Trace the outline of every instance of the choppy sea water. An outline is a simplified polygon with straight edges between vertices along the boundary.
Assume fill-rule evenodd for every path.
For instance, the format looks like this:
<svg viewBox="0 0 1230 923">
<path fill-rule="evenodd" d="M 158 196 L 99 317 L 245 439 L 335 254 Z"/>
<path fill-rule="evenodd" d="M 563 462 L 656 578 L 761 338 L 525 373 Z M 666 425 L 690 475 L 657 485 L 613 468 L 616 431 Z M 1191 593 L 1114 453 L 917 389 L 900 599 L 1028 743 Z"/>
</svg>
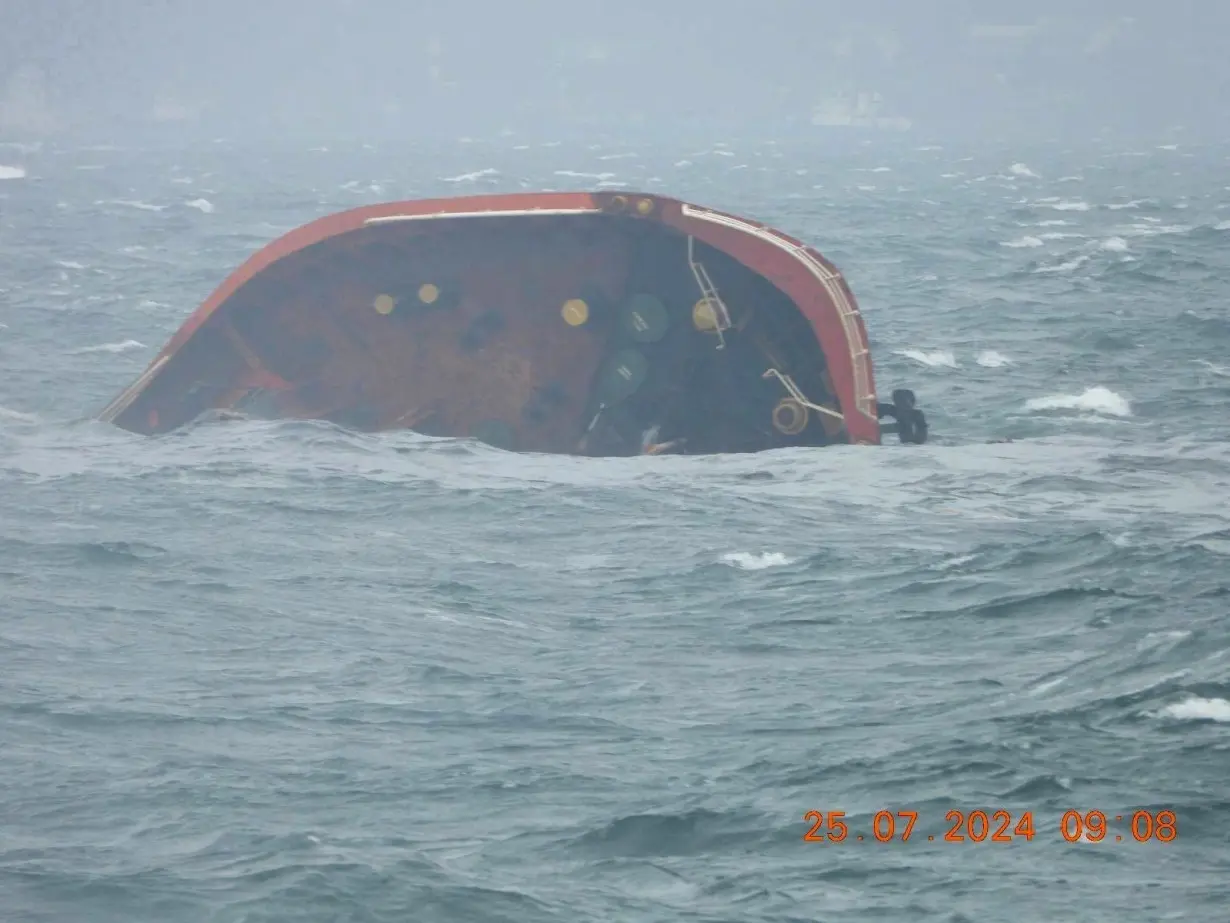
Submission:
<svg viewBox="0 0 1230 923">
<path fill-rule="evenodd" d="M 0 916 L 7 921 L 1023 921 L 1224 920 L 1230 886 L 1230 150 L 1169 145 L 950 149 L 878 142 L 833 156 L 816 145 L 739 142 L 648 148 L 513 143 L 505 139 L 432 148 L 254 152 L 224 143 L 192 152 L 0 146 Z M 512 455 L 474 444 L 297 423 L 232 423 L 143 440 L 88 419 L 135 376 L 199 301 L 254 249 L 307 219 L 359 203 L 442 193 L 622 185 L 670 194 L 766 220 L 815 244 L 846 273 L 867 317 L 880 389 L 913 386 L 932 424 L 934 443 L 718 457 L 587 460 Z M 1060 825 L 1067 811 L 1107 815 L 1105 837 L 1067 842 Z M 805 842 L 809 812 L 845 814 L 846 839 Z M 1007 811 L 1010 842 L 973 841 L 968 817 Z M 1165 812 L 1178 818 L 1173 840 L 1135 839 Z M 946 841 L 950 810 L 965 814 L 964 842 Z M 1029 811 L 1033 839 L 1013 832 Z"/>
</svg>

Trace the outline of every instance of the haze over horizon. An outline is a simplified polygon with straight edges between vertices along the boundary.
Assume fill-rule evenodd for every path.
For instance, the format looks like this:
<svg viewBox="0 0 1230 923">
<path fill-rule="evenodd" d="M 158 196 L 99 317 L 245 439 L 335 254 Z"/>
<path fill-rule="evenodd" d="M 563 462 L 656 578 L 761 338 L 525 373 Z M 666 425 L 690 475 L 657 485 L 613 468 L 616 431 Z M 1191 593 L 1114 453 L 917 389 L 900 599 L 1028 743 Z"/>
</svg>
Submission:
<svg viewBox="0 0 1230 923">
<path fill-rule="evenodd" d="M 891 0 L 852 7 L 827 0 L 779 0 L 761 8 L 745 2 L 537 0 L 514 6 L 338 0 L 191 3 L 187 0 L 133 0 L 122 5 L 78 0 L 0 0 L 0 140 L 32 140 L 65 135 L 113 142 L 134 137 L 196 137 L 393 140 L 501 134 L 548 136 L 596 131 L 661 136 L 696 129 L 762 137 L 822 131 L 814 122 L 873 121 L 918 137 L 1142 136 L 1220 137 L 1225 132 L 1224 101 L 1230 89 L 1230 59 L 1219 46 L 1230 27 L 1230 7 L 1188 0 L 1163 5 L 1136 0 L 1075 5 L 1046 0 L 1028 6 L 955 0 L 938 5 Z"/>
</svg>

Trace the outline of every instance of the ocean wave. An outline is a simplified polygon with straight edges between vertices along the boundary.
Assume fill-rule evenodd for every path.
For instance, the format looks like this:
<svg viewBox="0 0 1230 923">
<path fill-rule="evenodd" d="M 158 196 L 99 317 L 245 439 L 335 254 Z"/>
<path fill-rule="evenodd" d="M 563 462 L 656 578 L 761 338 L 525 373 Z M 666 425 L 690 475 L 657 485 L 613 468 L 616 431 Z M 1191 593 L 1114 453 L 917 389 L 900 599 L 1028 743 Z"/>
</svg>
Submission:
<svg viewBox="0 0 1230 923">
<path fill-rule="evenodd" d="M 1056 394 L 1028 400 L 1025 405 L 1027 410 L 1038 411 L 1063 410 L 1075 410 L 1113 416 L 1122 418 L 1131 416 L 1130 403 L 1120 395 L 1102 386 L 1094 386 L 1078 394 Z"/>
<path fill-rule="evenodd" d="M 456 183 L 461 183 L 474 182 L 484 178 L 501 176 L 500 171 L 493 168 L 485 168 L 480 170 L 450 177 L 442 178 L 441 182 Z"/>
<path fill-rule="evenodd" d="M 83 346 L 71 352 L 78 355 L 102 352 L 116 354 L 138 349 L 148 348 L 144 344 L 136 340 L 129 339 L 127 340 L 90 346 Z"/>
<path fill-rule="evenodd" d="M 894 353 L 929 367 L 957 368 L 957 363 L 954 353 L 950 350 L 941 349 L 929 350 L 911 349 L 894 350 Z"/>
<path fill-rule="evenodd" d="M 1190 696 L 1185 699 L 1167 706 L 1161 710 L 1160 715 L 1180 721 L 1210 721 L 1222 723 L 1230 723 L 1230 700 L 1218 698 L 1208 699 L 1195 696 Z"/>
<path fill-rule="evenodd" d="M 1012 360 L 1006 356 L 994 350 L 985 350 L 979 354 L 976 360 L 978 365 L 989 368 L 999 368 L 1011 364 Z"/>
<path fill-rule="evenodd" d="M 722 556 L 722 562 L 736 568 L 746 570 L 760 570 L 768 568 L 784 566 L 793 563 L 793 559 L 780 552 L 765 552 L 757 554 L 746 552 L 730 552 Z"/>
</svg>

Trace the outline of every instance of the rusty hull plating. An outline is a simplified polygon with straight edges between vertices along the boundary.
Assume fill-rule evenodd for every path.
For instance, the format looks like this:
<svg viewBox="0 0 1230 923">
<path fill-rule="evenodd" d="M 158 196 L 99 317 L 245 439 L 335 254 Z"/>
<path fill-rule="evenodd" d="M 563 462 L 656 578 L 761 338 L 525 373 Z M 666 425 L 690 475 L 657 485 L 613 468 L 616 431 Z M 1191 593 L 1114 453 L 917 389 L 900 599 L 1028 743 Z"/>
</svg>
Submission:
<svg viewBox="0 0 1230 923">
<path fill-rule="evenodd" d="M 510 450 L 593 455 L 754 451 L 784 446 L 880 443 L 875 384 L 863 321 L 845 279 L 820 254 L 793 238 L 754 221 L 664 197 L 633 193 L 541 193 L 466 197 L 381 204 L 333 214 L 294 230 L 251 256 L 193 313 L 137 381 L 105 408 L 100 418 L 137 433 L 159 434 L 225 410 L 261 417 L 323 419 L 366 431 L 405 428 L 436 436 L 473 437 Z"/>
</svg>

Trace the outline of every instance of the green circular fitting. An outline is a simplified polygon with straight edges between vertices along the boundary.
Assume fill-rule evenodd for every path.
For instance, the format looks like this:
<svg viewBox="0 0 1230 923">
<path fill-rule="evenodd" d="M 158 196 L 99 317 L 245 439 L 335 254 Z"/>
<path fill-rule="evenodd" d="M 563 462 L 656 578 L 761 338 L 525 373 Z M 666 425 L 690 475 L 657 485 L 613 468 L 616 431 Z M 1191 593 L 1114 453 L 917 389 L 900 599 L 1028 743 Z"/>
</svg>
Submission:
<svg viewBox="0 0 1230 923">
<path fill-rule="evenodd" d="M 669 325 L 669 318 L 665 307 L 660 299 L 650 294 L 636 294 L 626 301 L 621 312 L 621 323 L 626 332 L 636 341 L 648 343 L 660 340 L 665 334 Z"/>
<path fill-rule="evenodd" d="M 638 350 L 630 348 L 621 350 L 610 357 L 604 364 L 599 374 L 596 391 L 600 402 L 608 404 L 618 403 L 633 394 L 643 383 L 648 373 L 649 363 L 645 356 Z"/>
</svg>

